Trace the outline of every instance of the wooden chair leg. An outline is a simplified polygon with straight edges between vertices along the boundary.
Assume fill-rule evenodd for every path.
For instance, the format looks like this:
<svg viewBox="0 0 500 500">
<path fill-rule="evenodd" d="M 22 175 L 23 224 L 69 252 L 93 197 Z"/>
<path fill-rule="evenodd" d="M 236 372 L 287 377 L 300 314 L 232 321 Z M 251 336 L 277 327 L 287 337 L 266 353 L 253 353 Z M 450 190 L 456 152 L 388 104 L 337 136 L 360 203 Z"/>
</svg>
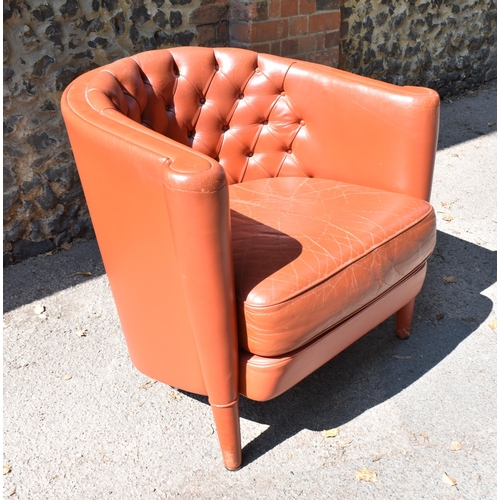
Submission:
<svg viewBox="0 0 500 500">
<path fill-rule="evenodd" d="M 415 298 L 414 298 L 396 313 L 396 334 L 398 338 L 405 339 L 409 338 L 411 331 L 415 302 Z"/>
<path fill-rule="evenodd" d="M 213 414 L 222 454 L 225 467 L 229 470 L 233 471 L 238 470 L 241 466 L 242 459 L 240 427 L 238 400 L 226 405 L 219 405 L 211 404 Z"/>
</svg>

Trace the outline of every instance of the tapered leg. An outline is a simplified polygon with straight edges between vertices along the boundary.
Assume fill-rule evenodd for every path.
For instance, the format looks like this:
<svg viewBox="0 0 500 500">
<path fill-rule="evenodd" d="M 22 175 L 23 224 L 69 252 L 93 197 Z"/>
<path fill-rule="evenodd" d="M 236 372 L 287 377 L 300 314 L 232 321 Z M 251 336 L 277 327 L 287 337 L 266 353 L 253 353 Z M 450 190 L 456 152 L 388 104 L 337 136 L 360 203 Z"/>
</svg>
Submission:
<svg viewBox="0 0 500 500">
<path fill-rule="evenodd" d="M 229 470 L 237 470 L 240 468 L 242 459 L 239 411 L 238 400 L 226 405 L 211 405 L 220 445 L 221 450 L 225 467 Z"/>
<path fill-rule="evenodd" d="M 409 338 L 411 331 L 415 302 L 415 298 L 414 298 L 396 313 L 396 334 L 398 338 L 405 339 Z"/>
</svg>

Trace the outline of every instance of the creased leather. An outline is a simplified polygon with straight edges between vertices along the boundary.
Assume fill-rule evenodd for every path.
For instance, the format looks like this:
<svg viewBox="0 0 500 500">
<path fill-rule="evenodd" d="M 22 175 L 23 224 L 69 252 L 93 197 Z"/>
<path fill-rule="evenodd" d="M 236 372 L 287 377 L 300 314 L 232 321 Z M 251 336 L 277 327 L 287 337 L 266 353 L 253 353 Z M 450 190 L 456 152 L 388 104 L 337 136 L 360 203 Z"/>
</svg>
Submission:
<svg viewBox="0 0 500 500">
<path fill-rule="evenodd" d="M 283 355 L 272 357 L 263 357 L 243 351 L 240 354 L 240 393 L 253 400 L 260 401 L 266 401 L 278 396 L 292 387 L 376 326 L 411 301 L 420 291 L 425 278 L 427 264 L 425 263 L 406 278 L 377 298 L 375 303 L 370 303 L 363 309 L 352 316 L 345 319 L 301 348 Z"/>
<path fill-rule="evenodd" d="M 433 208 L 425 201 L 403 195 L 321 179 L 278 178 L 253 181 L 230 186 L 233 249 L 239 317 L 240 346 L 252 353 L 267 356 L 279 355 L 298 348 L 344 317 L 348 316 L 396 283 L 427 259 L 435 246 L 435 218 Z"/>
</svg>

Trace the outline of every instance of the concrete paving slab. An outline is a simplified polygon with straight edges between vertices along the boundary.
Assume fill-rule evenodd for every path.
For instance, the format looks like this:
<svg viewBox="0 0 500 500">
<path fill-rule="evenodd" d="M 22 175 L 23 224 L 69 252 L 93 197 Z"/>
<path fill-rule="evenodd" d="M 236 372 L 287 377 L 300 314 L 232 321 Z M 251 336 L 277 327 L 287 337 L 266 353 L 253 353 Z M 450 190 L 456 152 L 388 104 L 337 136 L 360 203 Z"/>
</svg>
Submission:
<svg viewBox="0 0 500 500">
<path fill-rule="evenodd" d="M 496 276 L 497 270 L 496 81 L 470 94 L 442 103 L 441 130 L 432 201 L 438 214 L 438 245 L 430 260 L 427 280 L 417 302 L 413 335 L 405 342 L 394 336 L 394 320 L 388 320 L 288 392 L 268 403 L 241 401 L 244 467 L 236 473 L 223 468 L 207 399 L 152 381 L 137 371 L 130 362 L 96 241 L 76 242 L 70 250 L 29 260 L 4 270 L 4 414 L 4 499 L 159 499 L 163 498 L 238 499 L 496 499 Z M 357 481 L 355 472 L 363 467 L 375 471 L 377 482 Z M 323 429 L 340 428 L 337 438 L 323 438 Z M 443 481 L 443 473 L 456 480 L 455 487 Z"/>
</svg>

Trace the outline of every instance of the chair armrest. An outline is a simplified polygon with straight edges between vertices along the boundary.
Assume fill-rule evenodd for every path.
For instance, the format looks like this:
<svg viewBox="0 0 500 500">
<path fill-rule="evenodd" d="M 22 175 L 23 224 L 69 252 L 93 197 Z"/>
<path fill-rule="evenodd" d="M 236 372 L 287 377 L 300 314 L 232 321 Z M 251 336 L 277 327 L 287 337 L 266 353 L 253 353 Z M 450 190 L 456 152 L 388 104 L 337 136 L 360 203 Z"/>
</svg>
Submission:
<svg viewBox="0 0 500 500">
<path fill-rule="evenodd" d="M 229 196 L 226 178 L 223 168 L 216 161 L 210 162 L 195 154 L 186 152 L 175 160 L 166 164 L 163 177 L 164 191 L 183 292 L 210 402 L 214 405 L 227 405 L 238 399 L 238 345 L 231 238 Z"/>
<path fill-rule="evenodd" d="M 61 104 L 68 132 L 101 252 L 133 363 L 142 372 L 155 379 L 189 391 L 208 395 L 213 403 L 224 405 L 237 399 L 237 340 L 230 243 L 228 194 L 224 173 L 218 162 L 133 121 L 112 107 L 97 109 L 89 102 L 87 88 L 97 70 L 79 78 L 66 89 Z M 211 360 L 215 360 L 213 372 L 209 368 Z M 196 272 L 186 273 L 191 265 Z M 204 231 L 204 223 L 211 225 Z M 221 376 L 224 381 L 218 387 Z"/>
<path fill-rule="evenodd" d="M 293 108 L 298 117 L 304 120 L 305 125 L 295 139 L 293 149 L 296 156 L 305 158 L 312 169 L 311 175 L 407 194 L 429 200 L 438 134 L 439 118 L 439 96 L 433 90 L 415 87 L 400 87 L 349 73 L 304 62 L 300 62 L 292 66 L 285 81 L 285 90 L 288 95 L 301 96 L 293 99 Z"/>
</svg>

